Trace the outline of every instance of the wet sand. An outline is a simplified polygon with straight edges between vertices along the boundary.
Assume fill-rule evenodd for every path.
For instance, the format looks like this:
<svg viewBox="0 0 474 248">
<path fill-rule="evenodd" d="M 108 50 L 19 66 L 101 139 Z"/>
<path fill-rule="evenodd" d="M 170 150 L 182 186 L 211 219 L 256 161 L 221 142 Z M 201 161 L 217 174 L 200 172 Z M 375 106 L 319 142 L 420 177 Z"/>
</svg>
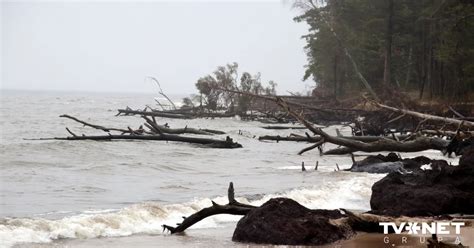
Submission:
<svg viewBox="0 0 474 248">
<path fill-rule="evenodd" d="M 91 247 L 95 248 L 100 247 L 131 247 L 135 248 L 156 247 L 172 247 L 170 248 L 186 247 L 276 247 L 272 245 L 245 244 L 232 241 L 232 236 L 236 223 L 229 223 L 219 228 L 213 228 L 191 229 L 187 230 L 185 234 L 171 235 L 136 235 L 124 237 L 110 238 L 82 239 L 68 239 L 58 240 L 51 243 L 41 244 L 25 244 L 13 246 L 16 248 L 39 248 L 52 247 L 61 248 L 66 247 L 70 248 Z M 427 242 L 430 236 L 415 236 L 404 234 L 399 235 L 395 234 L 386 235 L 371 233 L 358 233 L 357 235 L 347 240 L 343 240 L 327 245 L 316 247 L 325 248 L 381 248 L 385 247 L 422 248 L 426 248 Z M 470 226 L 461 228 L 461 243 L 466 246 L 474 247 L 474 228 Z M 450 243 L 454 241 L 456 237 L 452 235 L 442 236 L 445 241 Z"/>
</svg>

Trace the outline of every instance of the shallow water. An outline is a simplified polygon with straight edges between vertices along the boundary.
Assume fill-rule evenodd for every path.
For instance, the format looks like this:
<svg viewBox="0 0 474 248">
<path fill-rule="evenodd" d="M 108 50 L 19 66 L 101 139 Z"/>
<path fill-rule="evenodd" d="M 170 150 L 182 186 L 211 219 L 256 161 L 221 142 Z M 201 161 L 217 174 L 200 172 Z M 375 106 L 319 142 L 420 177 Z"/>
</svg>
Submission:
<svg viewBox="0 0 474 248">
<path fill-rule="evenodd" d="M 81 239 L 80 246 L 94 245 L 92 238 L 105 237 L 125 237 L 137 235 L 156 235 L 167 242 L 182 242 L 182 237 L 174 238 L 162 233 L 161 225 L 178 223 L 181 218 L 211 204 L 210 199 L 224 203 L 229 182 L 234 182 L 236 194 L 240 201 L 258 205 L 273 197 L 280 196 L 289 197 L 310 208 L 345 208 L 357 210 L 368 210 L 372 184 L 385 175 L 336 171 L 336 162 L 341 169 L 350 167 L 351 160 L 349 156 L 320 156 L 316 150 L 301 156 L 295 154 L 308 144 L 289 142 L 259 142 L 257 136 L 295 133 L 304 134 L 304 130 L 267 130 L 260 127 L 266 124 L 242 121 L 238 118 L 182 120 L 161 118 L 157 120 L 176 128 L 185 126 L 226 131 L 226 135 L 216 135 L 223 140 L 228 135 L 244 146 L 240 149 L 211 149 L 184 143 L 153 141 L 121 141 L 107 142 L 85 141 L 31 141 L 24 138 L 59 137 L 67 136 L 66 126 L 78 134 L 105 134 L 99 130 L 95 130 L 57 116 L 67 113 L 89 122 L 109 127 L 138 127 L 143 121 L 138 117 L 115 117 L 116 109 L 125 107 L 142 108 L 146 105 L 153 105 L 153 95 L 41 92 L 24 92 L 2 91 L 1 102 L 0 211 L 0 246 L 6 247 L 27 242 L 61 244 L 63 238 Z M 211 228 L 212 232 L 237 221 L 239 217 L 224 215 L 206 219 L 192 228 Z M 341 125 L 324 129 L 333 135 L 338 127 L 342 133 L 350 133 L 350 129 Z M 200 239 L 191 232 L 186 237 L 190 244 L 198 244 Z M 426 151 L 424 155 L 441 158 L 441 154 L 436 151 Z M 302 173 L 301 164 L 304 160 L 308 171 Z M 320 161 L 318 172 L 312 169 L 316 161 Z M 216 238 L 215 242 L 224 246 L 227 242 Z M 416 156 L 418 153 L 402 156 Z"/>
</svg>

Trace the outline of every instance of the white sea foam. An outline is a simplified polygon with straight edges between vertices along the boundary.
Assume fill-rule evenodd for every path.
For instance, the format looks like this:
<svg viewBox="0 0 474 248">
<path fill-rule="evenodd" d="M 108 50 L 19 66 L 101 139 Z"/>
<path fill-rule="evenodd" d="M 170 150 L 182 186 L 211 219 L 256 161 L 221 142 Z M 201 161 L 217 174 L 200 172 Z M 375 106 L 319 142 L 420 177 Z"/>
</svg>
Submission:
<svg viewBox="0 0 474 248">
<path fill-rule="evenodd" d="M 81 214 L 71 216 L 56 220 L 50 220 L 43 218 L 7 218 L 0 221 L 0 234 L 1 246 L 10 247 L 16 244 L 25 242 L 42 243 L 52 242 L 53 240 L 65 238 L 86 238 L 109 237 L 127 236 L 139 233 L 158 235 L 162 234 L 162 224 L 174 224 L 182 221 L 182 216 L 187 216 L 201 209 L 211 205 L 211 199 L 205 198 L 181 204 L 160 205 L 154 202 L 148 202 L 137 204 L 118 210 L 93 210 L 85 211 Z M 274 197 L 288 197 L 309 208 L 317 208 L 330 209 L 343 207 L 351 209 L 369 209 L 370 188 L 374 181 L 380 179 L 379 175 L 355 177 L 344 180 L 327 182 L 315 187 L 296 189 L 281 193 L 266 195 L 259 199 L 250 201 L 242 197 L 237 199 L 244 203 L 259 205 Z M 222 222 L 231 222 L 239 220 L 241 216 L 221 215 L 208 218 L 190 228 L 217 228 Z M 220 204 L 226 204 L 228 200 L 224 196 L 213 198 L 212 200 Z"/>
</svg>

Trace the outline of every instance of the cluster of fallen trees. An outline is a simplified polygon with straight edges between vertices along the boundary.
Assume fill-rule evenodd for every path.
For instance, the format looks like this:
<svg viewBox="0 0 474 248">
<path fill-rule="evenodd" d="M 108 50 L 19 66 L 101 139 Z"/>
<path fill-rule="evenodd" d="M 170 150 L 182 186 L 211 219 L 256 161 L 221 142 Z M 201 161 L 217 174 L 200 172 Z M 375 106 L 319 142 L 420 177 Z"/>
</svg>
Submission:
<svg viewBox="0 0 474 248">
<path fill-rule="evenodd" d="M 343 136 L 339 134 L 335 136 L 330 135 L 321 129 L 314 126 L 308 119 L 304 113 L 305 108 L 299 104 L 286 101 L 278 97 L 266 97 L 264 98 L 271 99 L 291 116 L 302 124 L 314 134 L 311 137 L 307 132 L 305 136 L 294 134 L 284 137 L 278 135 L 274 136 L 260 136 L 259 140 L 289 141 L 314 143 L 313 145 L 300 151 L 299 155 L 315 148 L 320 148 L 325 143 L 331 143 L 339 146 L 338 148 L 326 151 L 324 154 L 329 155 L 353 153 L 358 151 L 367 152 L 380 152 L 384 151 L 401 152 L 417 152 L 432 149 L 439 150 L 450 154 L 454 152 L 458 155 L 462 154 L 462 150 L 466 147 L 474 144 L 474 122 L 463 119 L 438 116 L 405 109 L 397 108 L 376 102 L 372 101 L 369 104 L 378 108 L 374 109 L 376 114 L 382 116 L 387 115 L 387 113 L 380 113 L 381 109 L 399 115 L 394 118 L 379 125 L 387 125 L 386 129 L 381 127 L 381 131 L 373 133 L 364 134 L 364 128 L 361 127 L 363 121 L 355 122 L 358 126 L 353 127 L 353 136 Z M 415 128 L 408 129 L 392 129 L 388 128 L 389 124 L 401 120 L 406 117 L 411 117 L 419 120 Z M 436 129 L 424 129 L 422 125 L 428 125 L 428 122 L 430 127 Z M 365 115 L 374 116 L 373 112 L 365 111 Z M 309 110 L 313 111 L 319 109 L 314 107 Z M 358 115 L 359 120 L 365 118 Z"/>
<path fill-rule="evenodd" d="M 225 134 L 225 132 L 208 129 L 198 129 L 187 127 L 175 129 L 169 127 L 168 124 L 163 125 L 159 125 L 154 116 L 150 118 L 144 115 L 140 116 L 146 121 L 135 130 L 128 126 L 126 129 L 120 128 L 107 127 L 90 123 L 69 115 L 64 114 L 59 117 L 70 119 L 81 124 L 107 133 L 106 135 L 86 135 L 84 134 L 78 135 L 66 127 L 67 132 L 72 136 L 65 137 L 43 138 L 39 140 L 91 140 L 100 141 L 123 140 L 137 140 L 160 141 L 165 141 L 182 142 L 201 145 L 213 148 L 239 148 L 243 146 L 232 139 L 228 135 L 225 140 L 199 137 L 182 136 L 181 134 L 190 134 L 211 136 L 218 134 Z"/>
<path fill-rule="evenodd" d="M 254 120 L 259 120 L 266 123 L 285 122 L 299 122 L 303 126 L 285 126 L 273 125 L 261 127 L 270 130 L 299 129 L 306 129 L 313 133 L 304 135 L 292 134 L 285 137 L 278 135 L 272 136 L 268 135 L 259 137 L 260 141 L 290 141 L 311 143 L 311 146 L 301 150 L 299 154 L 318 148 L 325 155 L 347 154 L 359 151 L 364 152 L 380 152 L 384 151 L 401 152 L 416 152 L 431 149 L 439 150 L 449 154 L 461 154 L 464 147 L 474 143 L 474 123 L 469 116 L 462 114 L 450 107 L 448 111 L 452 113 L 453 117 L 440 116 L 392 106 L 362 97 L 358 101 L 330 103 L 326 100 L 312 100 L 308 97 L 289 96 L 283 97 L 257 94 L 230 89 L 219 89 L 234 94 L 241 94 L 262 101 L 266 104 L 256 104 L 256 108 L 251 111 Z M 201 144 L 213 147 L 232 148 L 241 146 L 228 137 L 224 140 L 182 136 L 182 134 L 208 135 L 225 134 L 221 131 L 186 127 L 174 129 L 157 123 L 156 118 L 176 118 L 180 119 L 234 117 L 237 112 L 229 111 L 212 112 L 202 106 L 197 106 L 177 108 L 171 100 L 162 91 L 160 86 L 160 94 L 168 100 L 172 108 L 165 108 L 163 104 L 156 101 L 163 109 L 159 110 L 147 106 L 143 109 L 135 110 L 128 107 L 118 110 L 117 116 L 137 115 L 145 120 L 144 124 L 137 129 L 128 128 L 110 128 L 88 123 L 68 115 L 61 116 L 75 121 L 87 126 L 107 132 L 107 135 L 77 135 L 67 128 L 66 129 L 71 136 L 57 139 L 74 140 L 157 140 L 174 141 Z M 352 136 L 331 135 L 316 127 L 312 123 L 328 124 L 338 120 L 352 128 Z M 325 143 L 336 144 L 337 148 L 329 150 L 323 152 L 322 147 Z M 240 113 L 241 117 L 249 119 L 247 113 Z M 257 108 L 262 105 L 267 108 L 263 110 Z M 275 110 L 275 105 L 279 110 Z"/>
</svg>

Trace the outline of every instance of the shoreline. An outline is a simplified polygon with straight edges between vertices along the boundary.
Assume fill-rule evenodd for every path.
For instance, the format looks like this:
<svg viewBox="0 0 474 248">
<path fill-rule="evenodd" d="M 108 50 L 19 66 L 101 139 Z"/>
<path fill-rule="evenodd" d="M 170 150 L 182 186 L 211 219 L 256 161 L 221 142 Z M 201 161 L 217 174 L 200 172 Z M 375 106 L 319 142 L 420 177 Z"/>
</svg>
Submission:
<svg viewBox="0 0 474 248">
<path fill-rule="evenodd" d="M 165 233 L 158 235 L 152 235 L 140 234 L 123 237 L 115 237 L 84 239 L 66 239 L 56 240 L 50 243 L 35 244 L 31 243 L 18 244 L 13 246 L 15 248 L 23 248 L 68 247 L 72 248 L 77 247 L 132 247 L 136 248 L 155 247 L 163 247 L 178 248 L 190 244 L 194 247 L 273 247 L 276 245 L 244 243 L 240 243 L 232 241 L 232 235 L 237 222 L 227 223 L 217 228 L 207 228 L 189 229 L 184 234 L 170 235 Z M 397 247 L 426 248 L 427 242 L 429 236 L 401 234 L 391 234 L 387 235 L 375 233 L 365 233 L 361 232 L 348 239 L 321 246 L 312 246 L 310 247 L 331 248 L 357 248 L 362 247 L 366 248 Z M 461 243 L 465 246 L 474 247 L 474 227 L 470 225 L 461 228 Z M 456 236 L 450 235 L 442 235 L 443 239 L 448 242 L 453 242 Z M 423 244 L 420 240 L 424 240 Z M 406 243 L 403 239 L 406 238 Z"/>
</svg>

